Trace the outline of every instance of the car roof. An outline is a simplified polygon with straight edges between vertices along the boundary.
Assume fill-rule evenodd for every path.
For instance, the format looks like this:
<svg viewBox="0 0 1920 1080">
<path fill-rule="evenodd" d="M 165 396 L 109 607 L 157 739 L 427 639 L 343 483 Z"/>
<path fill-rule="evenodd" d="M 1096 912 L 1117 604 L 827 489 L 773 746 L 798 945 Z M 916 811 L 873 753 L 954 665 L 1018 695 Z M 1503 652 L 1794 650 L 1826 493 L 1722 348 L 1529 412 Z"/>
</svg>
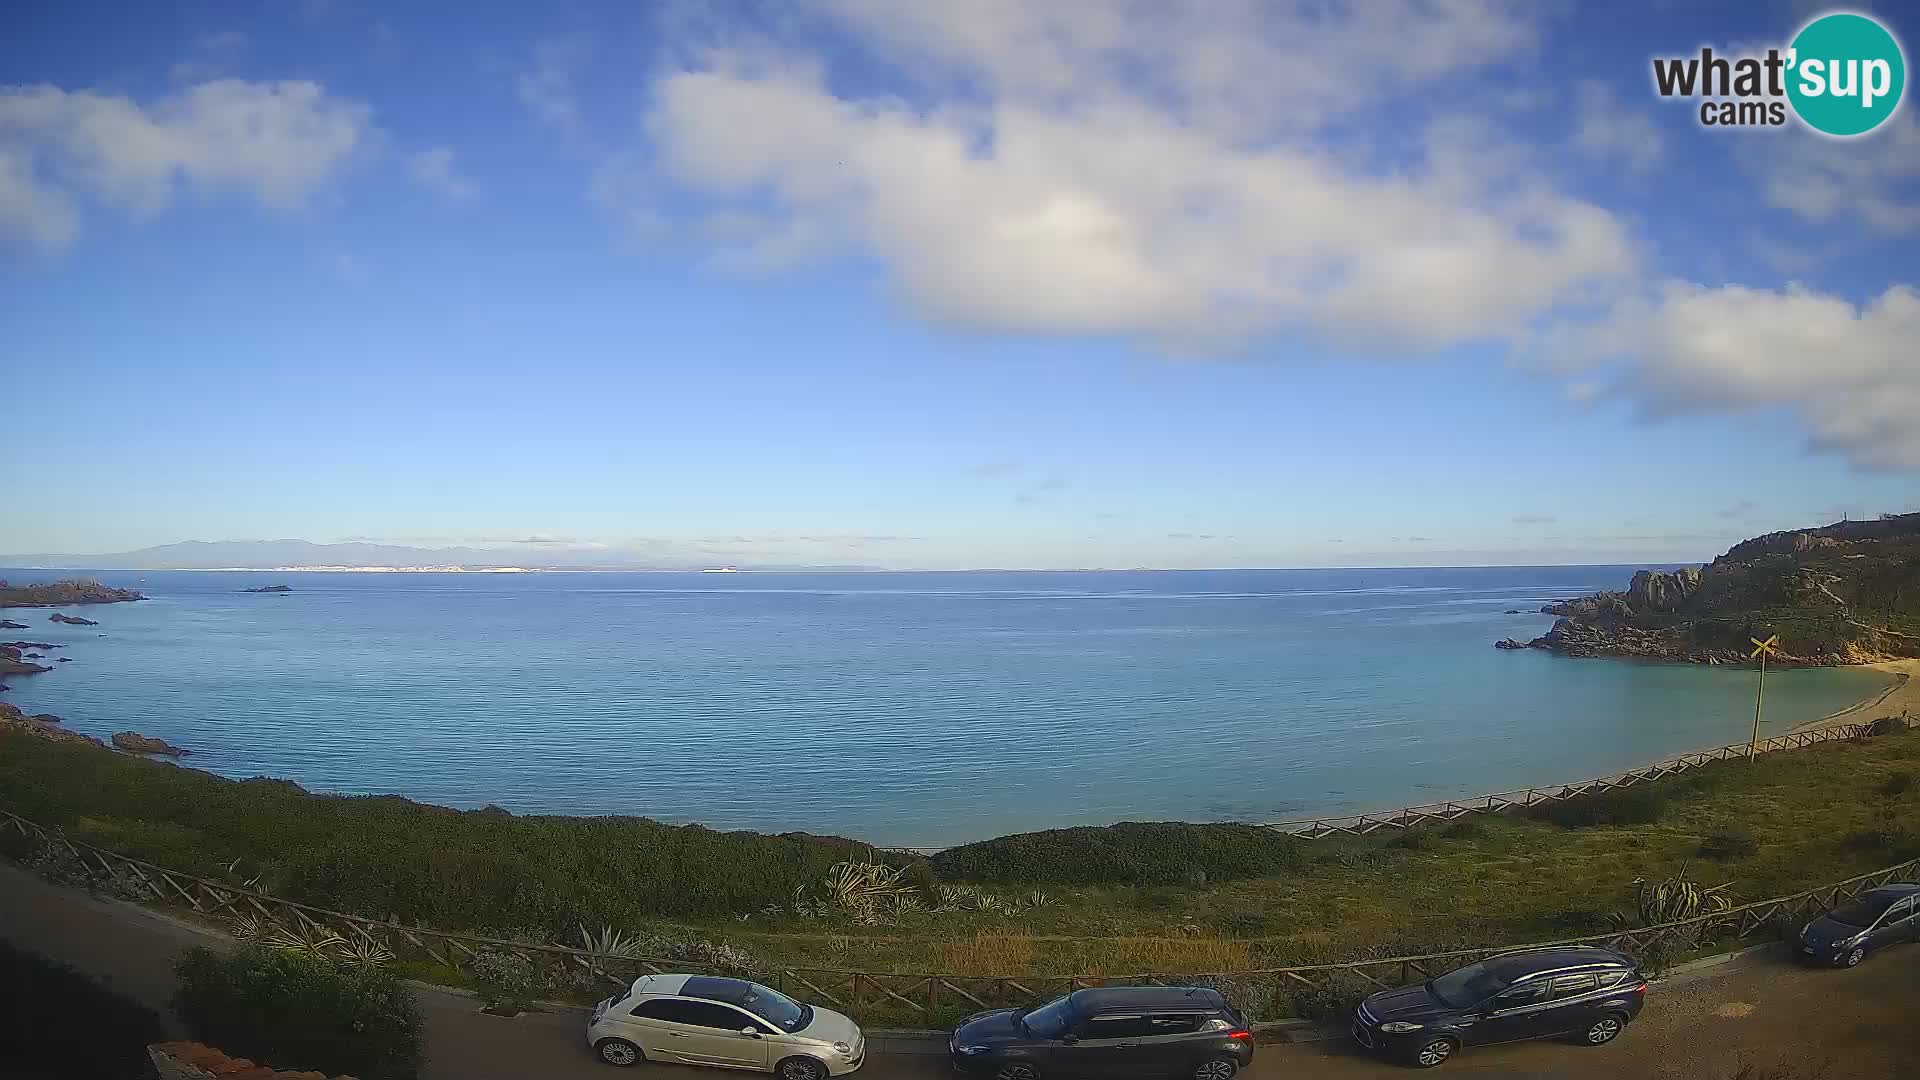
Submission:
<svg viewBox="0 0 1920 1080">
<path fill-rule="evenodd" d="M 1520 951 L 1498 955 L 1485 961 L 1489 970 L 1502 977 L 1519 978 L 1550 971 L 1588 967 L 1605 967 L 1624 968 L 1631 967 L 1633 962 L 1620 954 L 1603 948 L 1588 946 L 1561 946 Z"/>
<path fill-rule="evenodd" d="M 675 995 L 681 993 L 684 986 L 693 976 L 682 974 L 654 974 L 640 976 L 634 980 L 629 992 L 631 996 L 650 995 Z"/>
<path fill-rule="evenodd" d="M 738 1005 L 746 1002 L 753 986 L 749 981 L 735 978 L 702 976 L 688 977 L 678 992 L 681 996 L 693 997 Z"/>
<path fill-rule="evenodd" d="M 1179 1011 L 1216 1010 L 1226 1005 L 1224 999 L 1213 989 L 1201 987 L 1111 987 L 1081 989 L 1070 995 L 1073 1011 L 1085 1017 L 1123 1011 L 1156 1010 Z"/>
<path fill-rule="evenodd" d="M 1920 893 L 1920 884 L 1910 883 L 1891 883 L 1877 887 L 1862 894 L 1862 898 L 1868 897 L 1881 898 L 1897 898 Z"/>
</svg>

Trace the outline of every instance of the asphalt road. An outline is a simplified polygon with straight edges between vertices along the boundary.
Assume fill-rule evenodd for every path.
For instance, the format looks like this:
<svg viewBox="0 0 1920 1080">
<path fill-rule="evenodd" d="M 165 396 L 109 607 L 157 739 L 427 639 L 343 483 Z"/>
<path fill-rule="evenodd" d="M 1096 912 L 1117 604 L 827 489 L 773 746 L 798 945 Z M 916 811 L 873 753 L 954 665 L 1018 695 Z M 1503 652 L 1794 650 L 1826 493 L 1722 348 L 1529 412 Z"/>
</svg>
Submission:
<svg viewBox="0 0 1920 1080">
<path fill-rule="evenodd" d="M 1878 1080 L 1920 1076 L 1920 946 L 1903 946 L 1850 971 L 1803 969 L 1772 954 L 1751 954 L 1717 968 L 1655 984 L 1641 1019 L 1607 1048 L 1537 1043 L 1469 1050 L 1444 1067 L 1445 1075 L 1510 1078 L 1648 1078 L 1652 1080 L 1730 1080 L 1743 1065 L 1757 1069 L 1755 1080 Z M 50 886 L 6 864 L 0 864 L 0 938 L 77 966 L 165 1014 L 172 955 L 188 945 L 206 943 L 200 932 L 143 909 Z M 427 1023 L 431 1080 L 610 1080 L 622 1074 L 593 1060 L 582 1039 L 582 1016 L 569 1013 L 527 1014 L 507 1020 L 482 1014 L 471 997 L 425 989 L 419 994 Z M 1405 1078 L 1414 1072 L 1365 1058 L 1343 1041 L 1259 1046 L 1254 1066 L 1243 1075 L 1256 1080 Z M 859 1075 L 864 1080 L 903 1080 L 952 1076 L 942 1056 L 874 1053 Z M 710 1080 L 727 1072 L 648 1064 L 630 1074 L 652 1080 Z"/>
</svg>

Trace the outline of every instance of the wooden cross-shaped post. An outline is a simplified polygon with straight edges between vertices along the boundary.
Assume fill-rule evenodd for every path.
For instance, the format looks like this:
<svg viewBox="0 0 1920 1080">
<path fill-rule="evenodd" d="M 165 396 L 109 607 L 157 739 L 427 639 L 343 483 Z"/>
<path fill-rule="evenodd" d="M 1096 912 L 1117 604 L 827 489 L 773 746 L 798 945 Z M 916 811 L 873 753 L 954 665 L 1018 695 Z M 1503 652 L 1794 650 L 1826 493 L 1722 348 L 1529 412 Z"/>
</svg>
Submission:
<svg viewBox="0 0 1920 1080">
<path fill-rule="evenodd" d="M 1747 759 L 1752 760 L 1756 752 L 1764 688 L 1764 677 L 1768 658 L 1775 653 L 1778 643 L 1778 634 L 1773 634 L 1763 641 L 1757 638 L 1750 638 L 1754 648 L 1750 654 L 1750 659 L 1757 658 L 1760 662 L 1755 715 Z"/>
</svg>

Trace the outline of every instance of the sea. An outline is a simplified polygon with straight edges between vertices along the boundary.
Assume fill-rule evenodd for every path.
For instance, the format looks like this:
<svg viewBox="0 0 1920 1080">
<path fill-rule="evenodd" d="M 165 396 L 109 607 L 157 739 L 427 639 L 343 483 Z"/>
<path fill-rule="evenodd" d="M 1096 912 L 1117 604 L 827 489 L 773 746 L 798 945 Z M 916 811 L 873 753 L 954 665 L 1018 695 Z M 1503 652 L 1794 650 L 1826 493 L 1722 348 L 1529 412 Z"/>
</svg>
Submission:
<svg viewBox="0 0 1920 1080">
<path fill-rule="evenodd" d="M 619 814 L 728 829 L 846 835 L 884 846 L 937 848 L 1015 832 L 1126 821 L 1264 821 L 1358 812 L 1597 776 L 1748 737 L 1755 706 L 1755 670 L 1566 657 L 1492 648 L 1497 638 L 1533 638 L 1552 625 L 1542 603 L 1627 582 L 1631 566 L 1236 571 L 856 573 L 621 573 L 77 572 L 149 594 L 150 601 L 74 608 L 99 626 L 56 625 L 42 609 L 0 611 L 32 627 L 0 636 L 62 644 L 53 672 L 13 679 L 3 699 L 98 737 L 133 729 L 190 749 L 183 764 L 229 777 L 286 777 L 318 792 L 397 795 L 467 809 L 493 804 L 516 813 Z M 1762 734 L 1778 733 L 1877 694 L 1892 678 L 1859 668 L 1769 672 Z M 15 583 L 72 575 L 38 570 L 2 570 Z M 244 588 L 285 583 L 288 595 L 245 593 Z"/>
</svg>

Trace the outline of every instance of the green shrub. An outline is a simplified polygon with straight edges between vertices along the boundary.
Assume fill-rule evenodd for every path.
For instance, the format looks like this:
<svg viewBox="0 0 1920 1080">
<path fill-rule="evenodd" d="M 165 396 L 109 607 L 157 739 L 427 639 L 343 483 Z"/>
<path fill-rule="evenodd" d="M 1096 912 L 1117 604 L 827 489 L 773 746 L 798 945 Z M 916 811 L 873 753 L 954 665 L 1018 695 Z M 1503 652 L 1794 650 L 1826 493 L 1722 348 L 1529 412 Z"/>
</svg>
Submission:
<svg viewBox="0 0 1920 1080">
<path fill-rule="evenodd" d="M 1539 804 L 1531 810 L 1531 816 L 1565 828 L 1651 824 L 1660 821 L 1667 811 L 1667 798 L 1661 791 L 1645 786 L 1635 786 L 1613 791 L 1580 795 L 1567 799 Z"/>
<path fill-rule="evenodd" d="M 474 960 L 469 972 L 486 1008 L 492 1011 L 511 1014 L 528 1009 L 541 985 L 539 968 L 535 963 L 513 951 L 499 948 L 482 948 Z"/>
<path fill-rule="evenodd" d="M 1757 853 L 1759 844 L 1747 831 L 1736 829 L 1715 831 L 1703 838 L 1697 852 L 1703 857 L 1718 859 L 1745 858 Z"/>
<path fill-rule="evenodd" d="M 1897 798 L 1907 793 L 1914 786 L 1914 774 L 1908 771 L 1900 770 L 1892 773 L 1881 784 L 1878 789 L 1880 795 L 1889 799 Z"/>
<path fill-rule="evenodd" d="M 1335 971 L 1330 974 L 1327 981 L 1309 988 L 1303 987 L 1292 992 L 1292 1015 L 1323 1025 L 1344 1027 L 1352 1021 L 1353 1011 L 1363 999 L 1381 988 L 1348 971 Z"/>
<path fill-rule="evenodd" d="M 150 1067 L 144 1047 L 166 1038 L 160 1017 L 150 1009 L 117 994 L 77 970 L 0 941 L 0 986 L 6 987 L 5 1007 L 0 1009 L 0 1058 L 9 1076 L 69 1078 L 73 1080 L 117 1080 L 146 1075 Z"/>
<path fill-rule="evenodd" d="M 1431 851 L 1436 845 L 1436 839 L 1432 833 L 1424 829 L 1415 828 L 1403 831 L 1390 840 L 1387 846 L 1397 849 L 1412 851 Z"/>
<path fill-rule="evenodd" d="M 1469 815 L 1455 819 L 1439 830 L 1439 835 L 1447 839 L 1462 840 L 1472 840 L 1483 839 L 1491 833 L 1485 820 L 1480 815 Z"/>
<path fill-rule="evenodd" d="M 189 949 L 177 962 L 174 1010 L 196 1040 L 277 1068 L 352 1075 L 365 1080 L 412 1080 L 420 1073 L 423 1051 L 422 1019 L 412 992 L 392 973 L 379 970 L 344 970 L 327 961 L 299 952 L 244 946 L 224 956 L 204 948 Z"/>
<path fill-rule="evenodd" d="M 817 884 L 835 862 L 868 856 L 871 849 L 854 841 L 793 834 L 776 836 L 662 824 L 645 818 L 529 816 L 457 811 L 396 798 L 312 795 L 289 783 L 232 781 L 189 768 L 151 762 L 96 748 L 0 733 L 0 794 L 9 810 L 107 848 L 190 873 L 218 879 L 235 857 L 262 875 L 261 886 L 277 895 L 336 910 L 401 917 L 448 931 L 525 925 L 553 938 L 571 936 L 577 924 L 630 926 L 655 917 L 708 917 L 740 914 L 791 901 L 796 886 Z"/>
<path fill-rule="evenodd" d="M 942 902 L 938 878 L 930 864 L 925 859 L 917 859 L 907 865 L 905 879 L 915 890 L 920 901 L 928 907 L 937 907 Z"/>
<path fill-rule="evenodd" d="M 1237 911 L 1223 914 L 1218 919 L 1219 926 L 1227 936 L 1238 938 L 1257 937 L 1270 933 L 1274 929 L 1275 921 L 1271 915 L 1264 912 Z"/>
<path fill-rule="evenodd" d="M 1304 865 L 1303 840 L 1254 826 L 1233 824 L 1125 823 L 1104 828 L 1084 827 L 1013 835 L 944 850 L 931 858 L 932 867 L 942 879 L 1005 883 L 1062 884 L 1148 884 L 1187 885 L 1195 881 L 1220 881 L 1277 876 Z"/>
</svg>

